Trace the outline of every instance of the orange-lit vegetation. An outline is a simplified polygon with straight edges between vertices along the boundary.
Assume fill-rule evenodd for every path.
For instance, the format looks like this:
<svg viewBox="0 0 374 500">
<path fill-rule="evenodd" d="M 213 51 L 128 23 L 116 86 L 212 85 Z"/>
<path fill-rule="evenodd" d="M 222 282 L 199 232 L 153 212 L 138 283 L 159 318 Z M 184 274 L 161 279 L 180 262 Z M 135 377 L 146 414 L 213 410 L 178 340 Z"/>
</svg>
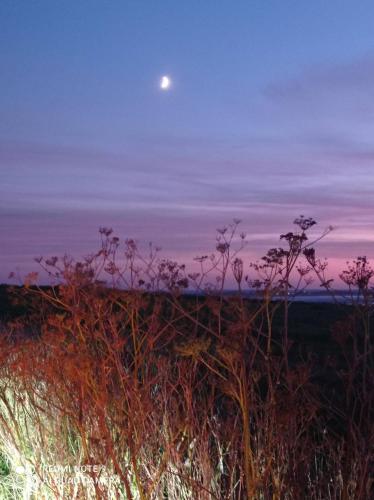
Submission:
<svg viewBox="0 0 374 500">
<path fill-rule="evenodd" d="M 67 258 L 39 260 L 56 286 L 47 288 L 31 286 L 31 280 L 21 291 L 27 302 L 30 314 L 6 325 L 1 339 L 0 426 L 2 462 L 1 485 L 3 498 L 22 498 L 233 499 L 368 499 L 374 487 L 370 473 L 373 432 L 371 425 L 373 386 L 370 265 L 363 257 L 354 262 L 342 276 L 352 292 L 352 306 L 344 308 L 344 319 L 333 327 L 328 356 L 300 348 L 287 331 L 292 308 L 289 295 L 307 284 L 313 271 L 324 287 L 332 292 L 332 284 L 326 277 L 326 264 L 318 259 L 308 233 L 315 221 L 301 217 L 295 221 L 297 230 L 280 236 L 286 246 L 270 250 L 261 262 L 249 267 L 239 257 L 246 238 L 238 233 L 237 222 L 219 231 L 215 255 L 198 257 L 200 272 L 189 274 L 183 265 L 159 257 L 158 249 L 151 248 L 147 258 L 142 257 L 132 239 L 123 244 L 106 229 L 101 229 L 101 250 L 79 263 Z M 82 484 L 61 483 L 49 465 L 105 465 L 105 471 L 90 470 L 89 475 L 102 481 Z M 236 282 L 237 292 L 228 296 L 224 292 L 229 274 Z M 248 300 L 243 291 L 248 285 L 257 291 L 259 300 Z M 187 295 L 180 293 L 189 286 L 202 293 Z M 282 326 L 274 327 L 274 316 L 281 313 Z M 22 475 L 13 471 L 20 465 L 27 471 Z M 103 284 L 106 275 L 111 286 Z M 34 489 L 34 497 L 25 496 Z M 276 294 L 283 300 L 272 300 Z"/>
</svg>

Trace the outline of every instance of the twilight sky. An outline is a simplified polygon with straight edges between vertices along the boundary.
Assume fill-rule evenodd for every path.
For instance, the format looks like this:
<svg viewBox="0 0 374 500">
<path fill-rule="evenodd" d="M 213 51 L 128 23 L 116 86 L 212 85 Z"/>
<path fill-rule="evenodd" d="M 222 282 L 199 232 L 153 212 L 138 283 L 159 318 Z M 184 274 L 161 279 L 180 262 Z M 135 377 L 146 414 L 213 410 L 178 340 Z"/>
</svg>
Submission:
<svg viewBox="0 0 374 500">
<path fill-rule="evenodd" d="M 370 0 L 265 0 L 147 0 L 0 0 L 0 226 L 2 233 L 0 255 L 0 283 L 18 267 L 22 275 L 35 268 L 33 256 L 70 253 L 78 257 L 97 248 L 99 226 L 112 226 L 120 237 L 132 237 L 146 244 L 150 239 L 164 248 L 163 254 L 187 261 L 214 248 L 216 229 L 236 217 L 243 220 L 242 229 L 248 234 L 250 259 L 262 256 L 267 248 L 279 245 L 279 234 L 292 228 L 292 220 L 302 213 L 319 221 L 315 234 L 331 224 L 337 228 L 319 246 L 321 255 L 331 259 L 333 273 L 350 258 L 360 255 L 374 256 L 374 3 Z M 169 74 L 174 82 L 171 91 L 161 92 L 157 83 L 163 74 Z"/>
</svg>

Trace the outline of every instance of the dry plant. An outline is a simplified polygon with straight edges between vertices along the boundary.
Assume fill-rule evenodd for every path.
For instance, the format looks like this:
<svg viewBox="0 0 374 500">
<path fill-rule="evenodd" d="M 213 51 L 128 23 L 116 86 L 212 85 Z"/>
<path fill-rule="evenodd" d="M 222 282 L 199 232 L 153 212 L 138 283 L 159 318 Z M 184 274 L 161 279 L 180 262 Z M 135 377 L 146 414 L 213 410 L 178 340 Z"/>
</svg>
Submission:
<svg viewBox="0 0 374 500">
<path fill-rule="evenodd" d="M 1 338 L 0 398 L 0 490 L 2 498 L 131 499 L 367 499 L 372 494 L 373 482 L 370 473 L 373 433 L 371 424 L 373 392 L 371 267 L 365 258 L 358 258 L 341 276 L 351 289 L 354 306 L 348 309 L 346 320 L 333 328 L 333 350 L 323 363 L 298 352 L 288 330 L 294 295 L 308 285 L 313 272 L 332 293 L 331 281 L 325 277 L 326 265 L 317 259 L 313 245 L 332 229 L 311 240 L 308 234 L 316 221 L 302 216 L 295 220 L 296 231 L 281 235 L 286 247 L 271 249 L 261 261 L 246 267 L 240 255 L 247 237 L 238 231 L 239 220 L 218 231 L 216 249 L 213 254 L 195 258 L 200 272 L 189 273 L 184 265 L 160 258 L 159 249 L 151 246 L 145 258 L 131 239 L 122 243 L 108 228 L 100 228 L 101 244 L 99 251 L 78 262 L 68 257 L 37 260 L 50 277 L 52 287 L 36 287 L 36 274 L 29 276 L 24 286 L 16 291 L 27 302 L 28 316 L 8 324 Z M 231 279 L 236 283 L 236 293 L 226 294 L 226 283 Z M 246 295 L 248 284 L 256 293 L 256 301 Z M 275 327 L 274 317 L 281 312 L 282 326 Z"/>
</svg>

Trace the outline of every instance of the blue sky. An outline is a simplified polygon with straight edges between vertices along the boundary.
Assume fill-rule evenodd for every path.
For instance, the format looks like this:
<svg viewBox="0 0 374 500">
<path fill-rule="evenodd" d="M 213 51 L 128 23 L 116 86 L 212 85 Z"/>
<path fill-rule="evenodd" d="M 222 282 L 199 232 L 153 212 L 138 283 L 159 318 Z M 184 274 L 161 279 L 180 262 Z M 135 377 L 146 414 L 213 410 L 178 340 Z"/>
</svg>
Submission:
<svg viewBox="0 0 374 500">
<path fill-rule="evenodd" d="M 78 254 L 94 249 L 99 225 L 113 226 L 119 235 L 159 243 L 168 253 L 185 260 L 214 247 L 215 228 L 239 216 L 249 237 L 251 257 L 260 256 L 267 247 L 279 244 L 277 238 L 300 213 L 317 218 L 321 230 L 330 223 L 337 228 L 322 245 L 322 253 L 337 263 L 360 254 L 374 255 L 374 143 L 374 2 L 331 1 L 112 1 L 2 0 L 0 7 L 0 61 L 1 65 L 0 122 L 0 226 L 3 232 L 0 282 L 17 266 L 26 273 L 34 256 L 70 252 Z M 157 83 L 164 73 L 171 76 L 173 85 L 169 92 L 161 92 Z"/>
</svg>

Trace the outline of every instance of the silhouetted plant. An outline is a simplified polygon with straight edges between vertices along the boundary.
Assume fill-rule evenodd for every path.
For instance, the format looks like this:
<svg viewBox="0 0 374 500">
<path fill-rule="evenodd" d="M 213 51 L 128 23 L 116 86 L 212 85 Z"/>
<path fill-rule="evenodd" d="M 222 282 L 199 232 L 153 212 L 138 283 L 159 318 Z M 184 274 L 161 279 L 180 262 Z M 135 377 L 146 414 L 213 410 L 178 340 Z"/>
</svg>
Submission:
<svg viewBox="0 0 374 500">
<path fill-rule="evenodd" d="M 342 279 L 364 297 L 333 330 L 334 351 L 320 366 L 310 355 L 292 348 L 295 340 L 289 338 L 289 314 L 293 295 L 308 285 L 313 270 L 327 289 L 331 289 L 324 265 L 317 257 L 314 244 L 332 229 L 311 240 L 308 231 L 316 225 L 315 220 L 301 216 L 294 221 L 298 230 L 280 235 L 285 248 L 272 248 L 259 262 L 247 267 L 240 253 L 247 243 L 244 233 L 238 234 L 238 220 L 218 231 L 215 252 L 194 259 L 200 271 L 189 272 L 184 264 L 161 258 L 157 247 L 150 246 L 145 257 L 134 240 L 121 241 L 109 228 L 100 228 L 100 250 L 78 262 L 68 257 L 37 260 L 54 285 L 46 288 L 34 286 L 38 276 L 30 275 L 22 292 L 28 301 L 30 317 L 22 320 L 24 329 L 37 324 L 38 336 L 17 335 L 23 325 L 16 322 L 7 324 L 8 335 L 1 336 L 0 389 L 0 448 L 4 472 L 0 472 L 0 488 L 13 498 L 25 497 L 34 483 L 37 498 L 216 499 L 365 499 L 371 496 L 370 455 L 373 380 L 370 281 L 373 275 L 367 259 L 359 258 L 342 273 Z M 98 473 L 91 470 L 92 484 L 61 484 L 46 466 L 57 464 L 75 465 L 104 465 L 107 482 L 100 483 Z M 231 278 L 238 288 L 235 294 L 226 295 L 225 286 Z M 257 291 L 257 300 L 246 296 L 245 283 Z M 18 465 L 31 469 L 24 477 L 13 472 Z M 316 376 L 322 369 L 330 375 L 320 384 Z M 282 311 L 282 327 L 276 326 L 275 317 Z M 191 296 L 182 293 L 192 287 L 197 293 Z"/>
</svg>

